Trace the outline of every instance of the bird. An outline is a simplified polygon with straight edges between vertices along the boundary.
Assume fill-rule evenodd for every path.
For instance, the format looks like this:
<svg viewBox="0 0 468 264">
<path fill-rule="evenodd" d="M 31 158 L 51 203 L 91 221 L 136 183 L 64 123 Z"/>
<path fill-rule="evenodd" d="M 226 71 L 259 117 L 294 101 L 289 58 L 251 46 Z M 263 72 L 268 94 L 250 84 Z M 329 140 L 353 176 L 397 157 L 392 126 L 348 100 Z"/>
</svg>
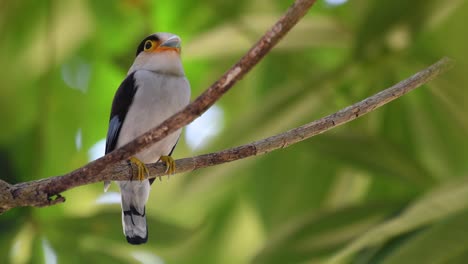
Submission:
<svg viewBox="0 0 468 264">
<path fill-rule="evenodd" d="M 106 154 L 124 145 L 152 128 L 157 126 L 189 104 L 191 91 L 189 82 L 185 75 L 181 59 L 181 38 L 173 33 L 158 32 L 148 36 L 141 41 L 137 48 L 135 60 L 128 71 L 127 75 L 116 91 L 112 104 L 106 141 Z M 146 204 L 149 197 L 150 187 L 155 178 L 147 180 L 144 174 L 148 175 L 148 170 L 145 164 L 160 161 L 166 163 L 167 173 L 172 174 L 175 170 L 175 163 L 171 155 L 177 143 L 181 133 L 181 128 L 160 141 L 137 153 L 129 159 L 129 164 L 137 169 L 137 180 L 127 181 L 117 181 L 121 194 L 122 219 L 123 231 L 128 243 L 136 245 L 146 243 L 148 239 L 148 230 L 146 218 Z M 104 186 L 104 192 L 108 189 L 111 181 L 105 181 Z"/>
</svg>

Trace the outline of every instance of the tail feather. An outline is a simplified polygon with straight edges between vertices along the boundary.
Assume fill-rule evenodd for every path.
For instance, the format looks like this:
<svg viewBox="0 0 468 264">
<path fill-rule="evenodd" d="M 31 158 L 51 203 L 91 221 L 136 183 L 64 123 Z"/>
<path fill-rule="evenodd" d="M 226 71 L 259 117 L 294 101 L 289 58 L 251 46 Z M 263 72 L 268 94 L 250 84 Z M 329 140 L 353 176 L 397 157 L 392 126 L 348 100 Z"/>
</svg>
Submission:
<svg viewBox="0 0 468 264">
<path fill-rule="evenodd" d="M 145 206 L 148 199 L 150 186 L 148 180 L 140 182 L 128 182 L 124 181 L 119 183 L 121 189 L 122 201 L 122 217 L 123 231 L 129 244 L 139 244 L 146 243 L 148 238 L 148 233 L 146 217 L 146 211 Z"/>
<path fill-rule="evenodd" d="M 148 238 L 148 233 L 147 224 L 146 220 L 145 207 L 143 207 L 143 211 L 139 212 L 134 206 L 130 206 L 130 210 L 123 210 L 122 213 L 124 233 L 129 244 L 139 244 L 146 243 Z"/>
</svg>

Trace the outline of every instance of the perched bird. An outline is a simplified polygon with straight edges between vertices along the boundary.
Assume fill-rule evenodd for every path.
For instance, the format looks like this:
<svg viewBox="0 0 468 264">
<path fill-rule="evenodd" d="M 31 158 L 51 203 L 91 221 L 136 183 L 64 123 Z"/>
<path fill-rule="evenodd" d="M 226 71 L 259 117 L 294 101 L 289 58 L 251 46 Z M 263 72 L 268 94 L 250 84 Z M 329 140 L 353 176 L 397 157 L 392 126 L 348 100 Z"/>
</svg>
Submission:
<svg viewBox="0 0 468 264">
<path fill-rule="evenodd" d="M 112 105 L 110 120 L 106 143 L 106 154 L 126 144 L 145 132 L 158 125 L 171 116 L 181 110 L 190 102 L 190 86 L 183 69 L 180 56 L 181 50 L 181 40 L 178 36 L 168 33 L 155 33 L 142 40 L 137 49 L 135 61 L 128 71 L 127 76 L 116 92 Z M 133 181 L 118 181 L 121 192 L 122 220 L 124 234 L 129 244 L 141 244 L 147 241 L 148 235 L 145 206 L 148 200 L 151 185 L 155 179 L 146 180 L 144 175 L 149 172 L 144 163 L 151 163 L 159 161 L 164 161 L 170 174 L 175 171 L 175 162 L 170 156 L 177 143 L 181 130 L 181 128 L 161 141 L 138 153 L 129 159 L 138 169 L 138 179 Z M 105 182 L 105 192 L 111 183 Z"/>
</svg>

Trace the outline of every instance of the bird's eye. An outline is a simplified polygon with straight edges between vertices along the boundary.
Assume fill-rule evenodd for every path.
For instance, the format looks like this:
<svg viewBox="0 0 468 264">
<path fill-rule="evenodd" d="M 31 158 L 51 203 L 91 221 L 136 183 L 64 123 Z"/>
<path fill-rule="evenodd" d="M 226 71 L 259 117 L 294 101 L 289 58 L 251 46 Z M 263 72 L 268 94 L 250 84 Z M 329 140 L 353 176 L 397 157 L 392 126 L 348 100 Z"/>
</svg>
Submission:
<svg viewBox="0 0 468 264">
<path fill-rule="evenodd" d="M 145 51 L 150 50 L 153 46 L 153 41 L 149 40 L 147 40 L 144 45 L 144 49 Z"/>
</svg>

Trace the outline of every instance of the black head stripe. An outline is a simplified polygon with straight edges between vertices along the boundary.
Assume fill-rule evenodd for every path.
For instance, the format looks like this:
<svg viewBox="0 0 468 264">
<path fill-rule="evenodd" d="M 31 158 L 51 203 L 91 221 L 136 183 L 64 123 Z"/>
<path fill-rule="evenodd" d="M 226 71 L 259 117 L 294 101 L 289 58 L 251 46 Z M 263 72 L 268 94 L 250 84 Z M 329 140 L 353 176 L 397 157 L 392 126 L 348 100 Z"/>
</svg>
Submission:
<svg viewBox="0 0 468 264">
<path fill-rule="evenodd" d="M 159 38 L 155 35 L 151 35 L 142 40 L 137 49 L 136 56 L 137 56 L 144 50 L 144 46 L 146 41 L 149 40 L 159 41 Z"/>
</svg>

